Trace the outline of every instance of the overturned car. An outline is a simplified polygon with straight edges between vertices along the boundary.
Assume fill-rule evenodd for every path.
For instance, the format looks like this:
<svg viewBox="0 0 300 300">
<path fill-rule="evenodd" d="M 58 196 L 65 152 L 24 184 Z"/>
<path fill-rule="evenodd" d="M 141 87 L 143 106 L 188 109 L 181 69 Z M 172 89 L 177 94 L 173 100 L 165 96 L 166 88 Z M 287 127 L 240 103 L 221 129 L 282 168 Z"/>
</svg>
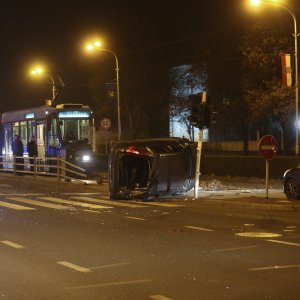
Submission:
<svg viewBox="0 0 300 300">
<path fill-rule="evenodd" d="M 126 199 L 141 198 L 145 199 L 153 197 L 180 194 L 188 191 L 193 188 L 194 182 L 196 145 L 188 140 L 181 138 L 169 138 L 165 139 L 150 139 L 130 141 L 120 141 L 115 143 L 112 148 L 109 163 L 109 193 L 111 199 Z"/>
</svg>

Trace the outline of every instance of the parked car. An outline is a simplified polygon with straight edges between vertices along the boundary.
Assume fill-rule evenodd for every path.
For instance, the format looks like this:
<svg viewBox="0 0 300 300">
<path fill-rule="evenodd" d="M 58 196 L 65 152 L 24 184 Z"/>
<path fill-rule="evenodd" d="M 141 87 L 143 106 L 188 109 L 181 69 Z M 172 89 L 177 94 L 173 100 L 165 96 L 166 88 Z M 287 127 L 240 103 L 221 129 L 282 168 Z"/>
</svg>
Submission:
<svg viewBox="0 0 300 300">
<path fill-rule="evenodd" d="M 196 145 L 187 139 L 177 138 L 168 138 L 166 139 L 150 139 L 130 141 L 120 141 L 115 143 L 112 148 L 109 163 L 109 193 L 111 199 L 121 199 L 144 198 L 155 197 L 163 195 L 167 195 L 180 194 L 188 191 L 193 188 L 194 182 Z"/>
<path fill-rule="evenodd" d="M 296 200 L 300 199 L 300 167 L 296 167 L 298 168 L 294 168 L 287 170 L 284 174 L 283 178 L 284 188 L 284 194 L 285 192 L 287 198 L 291 200 Z"/>
</svg>

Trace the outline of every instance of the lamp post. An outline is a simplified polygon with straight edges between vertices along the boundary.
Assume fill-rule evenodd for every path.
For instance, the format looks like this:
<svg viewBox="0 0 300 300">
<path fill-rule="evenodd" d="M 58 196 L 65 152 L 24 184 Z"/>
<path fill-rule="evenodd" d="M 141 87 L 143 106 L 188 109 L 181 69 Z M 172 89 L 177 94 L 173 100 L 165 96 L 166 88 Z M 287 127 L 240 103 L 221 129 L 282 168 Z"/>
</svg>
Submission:
<svg viewBox="0 0 300 300">
<path fill-rule="evenodd" d="M 35 68 L 31 70 L 31 75 L 33 76 L 37 76 L 46 75 L 50 80 L 52 84 L 52 103 L 53 103 L 57 94 L 57 91 L 54 78 L 49 74 L 45 74 L 43 69 L 40 67 L 35 67 Z"/>
<path fill-rule="evenodd" d="M 298 41 L 297 20 L 294 11 L 288 6 L 281 4 L 280 1 L 276 0 L 251 0 L 251 4 L 255 6 L 262 4 L 268 5 L 281 8 L 288 12 L 292 17 L 293 19 L 294 30 L 293 37 L 294 35 L 295 67 L 295 135 L 296 133 L 295 140 L 295 154 L 298 155 L 299 153 L 299 139 L 298 134 L 299 130 L 298 126 L 299 106 L 299 92 L 298 71 L 298 44 L 297 46 Z"/>
<path fill-rule="evenodd" d="M 111 50 L 105 49 L 100 46 L 102 46 L 100 42 L 99 41 L 95 41 L 95 42 L 86 45 L 86 50 L 90 52 L 97 50 L 107 52 L 114 56 L 116 67 L 115 72 L 116 70 L 116 79 L 117 99 L 117 111 L 118 129 L 118 140 L 122 139 L 121 138 L 121 125 L 120 106 L 120 94 L 119 75 L 119 63 L 118 58 L 115 52 Z"/>
</svg>

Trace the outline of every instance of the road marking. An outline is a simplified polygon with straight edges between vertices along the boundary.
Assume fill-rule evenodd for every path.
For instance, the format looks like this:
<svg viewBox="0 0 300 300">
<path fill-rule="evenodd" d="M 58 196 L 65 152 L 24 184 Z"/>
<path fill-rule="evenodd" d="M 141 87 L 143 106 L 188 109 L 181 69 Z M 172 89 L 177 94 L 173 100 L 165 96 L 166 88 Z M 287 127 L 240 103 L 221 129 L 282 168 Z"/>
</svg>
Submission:
<svg viewBox="0 0 300 300">
<path fill-rule="evenodd" d="M 144 221 L 145 219 L 144 218 L 140 218 L 136 217 L 127 216 L 124 218 L 130 219 Z"/>
<path fill-rule="evenodd" d="M 65 261 L 58 261 L 57 263 L 64 266 L 77 271 L 80 272 L 84 273 L 88 273 L 92 272 L 92 270 L 88 268 L 82 267 L 72 263 Z"/>
<path fill-rule="evenodd" d="M 14 204 L 9 203 L 0 201 L 0 206 L 1 206 L 17 210 L 37 210 L 34 208 L 28 207 L 20 205 Z"/>
<path fill-rule="evenodd" d="M 151 299 L 158 300 L 172 300 L 174 299 L 161 295 L 152 295 L 148 297 Z"/>
<path fill-rule="evenodd" d="M 278 266 L 276 266 L 262 267 L 254 268 L 250 268 L 247 270 L 254 271 L 268 270 L 281 269 L 296 268 L 300 268 L 300 264 L 296 265 L 292 265 Z"/>
<path fill-rule="evenodd" d="M 30 193 L 28 194 L 12 193 L 0 193 L 0 196 L 24 196 L 22 197 L 29 196 L 41 196 L 44 194 L 39 194 L 41 193 L 37 194 L 36 193 L 34 194 Z"/>
<path fill-rule="evenodd" d="M 70 198 L 84 201 L 90 201 L 90 202 L 106 204 L 117 206 L 124 207 L 136 208 L 145 207 L 145 206 L 135 204 L 127 203 L 116 201 L 105 200 L 93 198 L 87 197 L 79 197 L 75 196 Z"/>
<path fill-rule="evenodd" d="M 17 197 L 9 197 L 5 199 L 21 202 L 22 203 L 35 205 L 45 207 L 55 209 L 57 209 L 62 210 L 60 209 L 66 210 L 70 210 L 71 208 L 69 207 L 57 204 L 54 204 L 38 201 L 25 198 Z"/>
<path fill-rule="evenodd" d="M 300 244 L 298 243 L 287 242 L 283 241 L 275 240 L 265 240 L 267 241 L 275 243 L 283 244 L 288 245 L 300 247 Z"/>
<path fill-rule="evenodd" d="M 141 203 L 143 205 L 155 206 L 168 207 L 173 207 L 175 208 L 180 207 L 184 207 L 184 205 L 177 204 L 171 203 L 155 202 L 135 202 L 137 203 Z"/>
<path fill-rule="evenodd" d="M 125 262 L 121 263 L 118 263 L 106 265 L 101 266 L 91 267 L 90 269 L 94 270 L 101 269 L 110 268 L 122 266 L 128 265 L 131 263 Z"/>
<path fill-rule="evenodd" d="M 2 241 L 0 242 L 8 246 L 12 247 L 16 249 L 24 249 L 25 247 L 23 246 L 10 241 Z"/>
<path fill-rule="evenodd" d="M 102 214 L 100 213 L 102 212 L 93 210 L 85 209 L 84 209 L 84 211 L 98 214 Z"/>
<path fill-rule="evenodd" d="M 92 204 L 75 201 L 67 200 L 59 198 L 53 197 L 38 197 L 41 199 L 49 201 L 55 202 L 72 205 L 74 206 L 78 206 L 87 208 L 96 209 L 104 209 L 111 208 L 111 207 L 99 205 Z"/>
<path fill-rule="evenodd" d="M 255 248 L 256 248 L 260 247 L 255 245 L 253 246 L 241 247 L 233 248 L 221 249 L 213 250 L 213 252 L 223 252 L 230 251 L 243 250 Z"/>
<path fill-rule="evenodd" d="M 103 287 L 116 286 L 132 284 L 145 283 L 152 282 L 152 280 L 148 279 L 143 279 L 141 280 L 123 281 L 120 282 L 104 283 L 89 285 L 82 286 L 66 287 L 65 289 L 69 290 L 78 289 L 84 289 L 88 288 Z"/>
<path fill-rule="evenodd" d="M 204 228 L 193 226 L 185 226 L 183 227 L 193 229 L 201 231 L 206 231 L 211 232 L 215 230 Z"/>
</svg>

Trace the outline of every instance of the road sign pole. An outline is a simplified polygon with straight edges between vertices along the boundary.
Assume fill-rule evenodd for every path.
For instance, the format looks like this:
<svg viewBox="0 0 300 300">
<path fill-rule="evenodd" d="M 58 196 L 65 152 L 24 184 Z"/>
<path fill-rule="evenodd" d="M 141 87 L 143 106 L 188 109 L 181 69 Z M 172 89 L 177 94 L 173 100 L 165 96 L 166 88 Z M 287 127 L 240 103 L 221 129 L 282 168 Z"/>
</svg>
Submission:
<svg viewBox="0 0 300 300">
<path fill-rule="evenodd" d="M 259 153 L 265 158 L 266 162 L 266 170 L 265 175 L 266 180 L 265 184 L 266 190 L 266 197 L 268 200 L 269 196 L 269 161 L 275 158 L 276 152 L 276 142 L 275 138 L 271 135 L 264 135 L 259 142 L 258 149 L 259 147 Z"/>
<path fill-rule="evenodd" d="M 270 198 L 269 197 L 269 160 L 266 160 L 266 199 Z"/>
</svg>

